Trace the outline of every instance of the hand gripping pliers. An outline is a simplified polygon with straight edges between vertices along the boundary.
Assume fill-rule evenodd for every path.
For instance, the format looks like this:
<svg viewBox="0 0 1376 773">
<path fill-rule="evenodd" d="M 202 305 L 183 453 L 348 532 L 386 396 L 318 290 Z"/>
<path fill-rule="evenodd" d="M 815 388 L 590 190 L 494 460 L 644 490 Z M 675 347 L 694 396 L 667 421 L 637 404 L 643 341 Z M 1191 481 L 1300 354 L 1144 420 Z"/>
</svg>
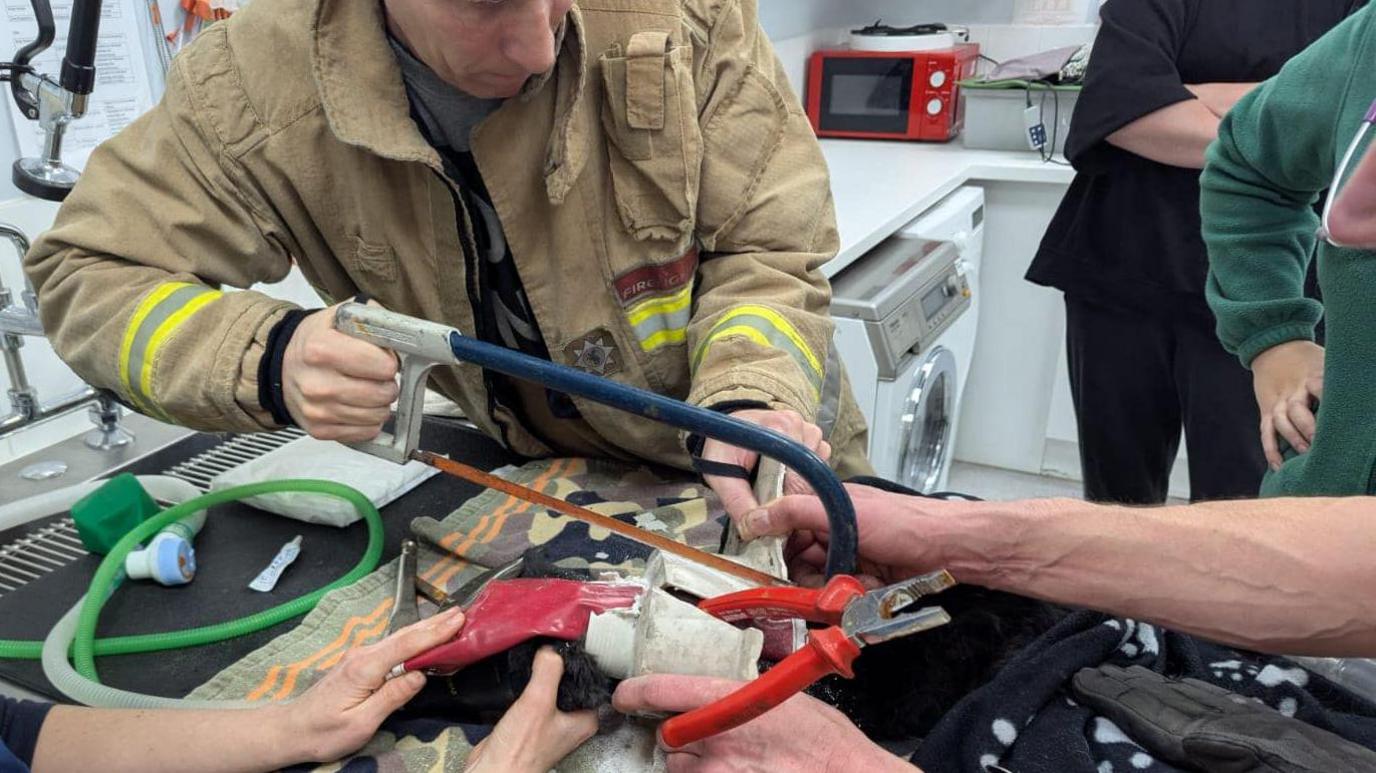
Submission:
<svg viewBox="0 0 1376 773">
<path fill-rule="evenodd" d="M 830 626 L 810 631 L 807 644 L 758 678 L 720 700 L 669 719 L 661 727 L 661 739 L 675 749 L 741 725 L 774 708 L 830 673 L 853 678 L 852 666 L 863 647 L 925 631 L 951 622 L 948 613 L 937 605 L 906 611 L 922 597 L 945 590 L 956 583 L 949 573 L 943 570 L 868 592 L 854 576 L 838 575 L 820 589 L 770 587 L 752 589 L 701 601 L 699 608 L 729 622 L 769 619 L 801 619 Z"/>
</svg>

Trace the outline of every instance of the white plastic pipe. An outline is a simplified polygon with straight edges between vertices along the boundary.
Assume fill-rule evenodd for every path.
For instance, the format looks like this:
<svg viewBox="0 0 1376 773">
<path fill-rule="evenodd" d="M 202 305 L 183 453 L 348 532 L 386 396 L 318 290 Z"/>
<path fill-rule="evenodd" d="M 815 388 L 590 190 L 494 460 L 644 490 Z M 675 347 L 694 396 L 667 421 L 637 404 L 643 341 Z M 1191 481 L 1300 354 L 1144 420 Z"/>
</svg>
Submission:
<svg viewBox="0 0 1376 773">
<path fill-rule="evenodd" d="M 658 588 L 651 588 L 634 608 L 613 610 L 591 616 L 584 642 L 585 649 L 605 675 L 620 679 L 655 673 L 707 676 L 747 681 L 759 676 L 758 662 L 763 646 L 764 634 L 756 628 L 739 629 Z"/>
<path fill-rule="evenodd" d="M 43 518 L 68 512 L 74 504 L 108 481 L 101 479 L 86 482 L 38 495 L 0 507 L 0 532 Z M 136 476 L 138 481 L 153 498 L 161 502 L 177 504 L 198 496 L 203 493 L 189 482 L 169 476 L 157 475 Z"/>
<path fill-rule="evenodd" d="M 52 629 L 44 641 L 41 660 L 44 675 L 56 689 L 72 699 L 84 705 L 101 708 L 142 709 L 201 709 L 252 708 L 255 704 L 242 701 L 216 701 L 177 699 L 148 695 L 117 689 L 88 679 L 77 672 L 68 660 L 68 652 L 76 635 L 81 609 L 85 599 L 84 594 Z"/>
</svg>

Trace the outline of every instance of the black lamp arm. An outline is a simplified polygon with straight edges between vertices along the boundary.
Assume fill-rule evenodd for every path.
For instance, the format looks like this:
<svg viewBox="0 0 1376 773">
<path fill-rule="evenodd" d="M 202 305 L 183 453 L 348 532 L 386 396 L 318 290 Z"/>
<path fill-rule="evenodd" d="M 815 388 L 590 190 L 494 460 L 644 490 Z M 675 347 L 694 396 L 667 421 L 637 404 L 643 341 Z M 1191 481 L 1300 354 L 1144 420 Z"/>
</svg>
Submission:
<svg viewBox="0 0 1376 773">
<path fill-rule="evenodd" d="M 102 0 L 75 0 L 72 11 L 67 45 L 61 69 L 59 84 L 64 90 L 77 95 L 88 95 L 93 91 L 95 83 L 95 62 L 102 7 Z M 32 0 L 35 6 L 48 0 Z"/>
<path fill-rule="evenodd" d="M 75 0 L 72 9 L 66 50 L 62 62 L 58 85 L 68 93 L 80 96 L 88 95 L 93 91 L 95 83 L 95 63 L 103 0 Z M 27 118 L 37 121 L 40 109 L 36 94 L 24 87 L 18 75 L 32 70 L 32 60 L 50 47 L 55 39 L 56 31 L 50 0 L 30 0 L 38 27 L 37 38 L 21 48 L 7 68 L 13 97 Z"/>
<path fill-rule="evenodd" d="M 38 28 L 37 38 L 21 48 L 15 55 L 13 60 L 14 70 L 27 70 L 34 58 L 50 47 L 55 38 L 56 28 L 51 6 L 49 0 L 31 0 Z M 12 94 L 19 107 L 30 120 L 37 120 L 39 110 L 36 96 L 23 88 L 16 72 L 11 72 L 10 77 Z"/>
</svg>

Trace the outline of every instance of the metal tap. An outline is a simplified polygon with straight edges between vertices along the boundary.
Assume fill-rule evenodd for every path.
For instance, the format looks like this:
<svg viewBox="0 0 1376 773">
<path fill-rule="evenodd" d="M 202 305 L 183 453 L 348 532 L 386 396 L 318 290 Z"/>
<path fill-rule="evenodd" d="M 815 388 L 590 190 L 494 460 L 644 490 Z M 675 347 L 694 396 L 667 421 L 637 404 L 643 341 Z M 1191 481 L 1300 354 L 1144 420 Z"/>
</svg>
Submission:
<svg viewBox="0 0 1376 773">
<path fill-rule="evenodd" d="M 48 405 L 41 404 L 36 389 L 29 380 L 20 350 L 25 336 L 45 337 L 38 314 L 36 293 L 27 278 L 18 303 L 14 302 L 13 294 L 0 275 L 0 351 L 10 383 L 8 394 L 12 412 L 0 417 L 0 436 L 88 404 L 91 421 L 97 427 L 84 437 L 85 445 L 98 450 L 109 450 L 131 444 L 136 438 L 121 426 L 122 408 L 109 392 L 89 387 Z M 23 232 L 12 226 L 0 222 L 0 236 L 8 240 L 21 258 L 29 250 L 29 241 Z"/>
<path fill-rule="evenodd" d="M 40 411 L 36 391 L 28 380 L 20 350 L 25 335 L 43 335 L 42 326 L 37 317 L 36 300 L 28 281 L 22 295 L 22 304 L 15 304 L 10 290 L 0 275 L 0 353 L 3 357 L 10 382 L 8 393 L 13 413 L 0 418 L 0 434 L 8 429 L 37 420 Z M 9 240 L 21 256 L 27 252 L 29 244 L 23 233 L 8 225 L 0 224 L 0 234 Z"/>
<path fill-rule="evenodd" d="M 75 95 L 65 90 L 49 77 L 25 73 L 16 78 L 17 84 L 34 96 L 36 107 L 35 117 L 44 133 L 42 156 L 22 158 L 14 162 L 12 180 L 22 191 L 43 199 L 58 201 L 64 200 L 79 178 L 79 171 L 63 162 L 61 156 L 64 137 L 70 123 L 84 115 L 87 97 Z"/>
<path fill-rule="evenodd" d="M 59 78 L 34 72 L 30 62 L 50 46 L 55 38 L 55 22 L 49 0 L 31 0 L 38 28 L 37 38 L 17 51 L 13 62 L 9 63 L 12 96 L 21 113 L 30 120 L 36 120 L 44 133 L 43 153 L 40 157 L 19 159 L 14 163 L 12 172 L 14 184 L 25 193 L 47 200 L 62 201 L 74 187 L 80 173 L 63 162 L 61 157 L 63 140 L 70 124 L 85 115 L 95 81 L 95 64 L 102 0 L 74 0 L 70 10 L 68 37 Z"/>
<path fill-rule="evenodd" d="M 26 118 L 37 121 L 45 136 L 42 157 L 20 159 L 13 164 L 13 181 L 20 190 L 43 199 L 62 202 L 78 180 L 79 172 L 61 161 L 62 144 L 69 124 L 85 115 L 95 83 L 95 66 L 102 0 L 74 0 L 69 13 L 68 39 L 58 78 L 35 72 L 30 62 L 54 42 L 56 28 L 50 0 L 30 0 L 37 25 L 37 37 L 17 51 L 12 62 L 3 65 L 15 104 Z M 18 304 L 0 279 L 0 351 L 12 384 L 8 392 L 13 412 L 0 418 L 0 435 L 92 402 L 89 415 L 96 428 L 84 437 L 86 445 L 102 451 L 132 444 L 134 436 L 119 425 L 122 409 L 111 393 L 90 387 L 48 406 L 40 405 L 35 388 L 28 380 L 20 352 L 23 336 L 44 336 L 33 288 L 27 279 Z M 28 239 L 18 229 L 0 224 L 0 234 L 9 240 L 21 257 L 30 249 Z"/>
</svg>

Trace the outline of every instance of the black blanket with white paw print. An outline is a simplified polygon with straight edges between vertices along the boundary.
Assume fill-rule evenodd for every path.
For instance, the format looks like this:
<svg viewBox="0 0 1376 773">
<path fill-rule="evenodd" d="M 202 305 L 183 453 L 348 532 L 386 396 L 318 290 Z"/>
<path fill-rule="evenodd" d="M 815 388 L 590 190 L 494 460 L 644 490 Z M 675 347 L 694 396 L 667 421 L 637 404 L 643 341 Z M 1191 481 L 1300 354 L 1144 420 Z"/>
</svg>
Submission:
<svg viewBox="0 0 1376 773">
<path fill-rule="evenodd" d="M 1214 685 L 1370 749 L 1376 750 L 1376 706 L 1285 659 L 1242 652 L 1149 625 L 1088 612 L 1073 613 L 1009 661 L 993 680 L 961 701 L 929 734 L 911 760 L 929 773 L 956 771 L 963 773 L 1156 773 L 1183 769 L 1157 757 L 1121 727 L 1077 700 L 1070 681 L 1081 669 L 1112 665 L 1124 667 L 1140 666 L 1173 678 L 1191 678 Z"/>
</svg>

